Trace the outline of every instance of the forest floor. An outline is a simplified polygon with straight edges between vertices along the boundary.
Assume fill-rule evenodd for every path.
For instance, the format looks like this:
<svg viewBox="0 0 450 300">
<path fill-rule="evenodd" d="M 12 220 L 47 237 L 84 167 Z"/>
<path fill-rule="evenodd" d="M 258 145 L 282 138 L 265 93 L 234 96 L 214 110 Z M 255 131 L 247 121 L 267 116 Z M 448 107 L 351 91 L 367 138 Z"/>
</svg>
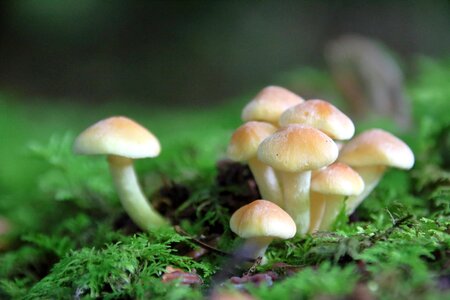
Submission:
<svg viewBox="0 0 450 300">
<path fill-rule="evenodd" d="M 237 299 L 358 299 L 450 299 L 450 84 L 450 60 L 436 61 L 422 59 L 417 62 L 417 75 L 406 83 L 413 110 L 414 126 L 409 132 L 400 132 L 392 123 L 377 119 L 356 123 L 357 132 L 373 127 L 384 128 L 400 137 L 413 149 L 417 161 L 411 171 L 389 170 L 375 190 L 349 220 L 341 215 L 332 232 L 321 232 L 271 244 L 267 252 L 268 263 L 263 266 L 234 261 L 231 254 L 241 241 L 229 229 L 229 217 L 237 208 L 260 196 L 247 166 L 227 161 L 225 151 L 231 134 L 240 124 L 240 111 L 251 96 L 235 99 L 217 108 L 168 110 L 149 109 L 117 103 L 91 109 L 66 103 L 26 105 L 15 96 L 0 94 L 0 266 L 0 299 L 199 299 L 229 292 Z M 163 151 L 158 158 L 136 161 L 136 168 L 144 191 L 155 207 L 170 220 L 175 227 L 146 233 L 139 230 L 123 211 L 113 187 L 105 158 L 75 156 L 71 149 L 75 135 L 97 120 L 117 113 L 129 116 L 151 129 L 161 141 Z M 317 71 L 322 78 L 325 83 L 329 78 Z"/>
</svg>

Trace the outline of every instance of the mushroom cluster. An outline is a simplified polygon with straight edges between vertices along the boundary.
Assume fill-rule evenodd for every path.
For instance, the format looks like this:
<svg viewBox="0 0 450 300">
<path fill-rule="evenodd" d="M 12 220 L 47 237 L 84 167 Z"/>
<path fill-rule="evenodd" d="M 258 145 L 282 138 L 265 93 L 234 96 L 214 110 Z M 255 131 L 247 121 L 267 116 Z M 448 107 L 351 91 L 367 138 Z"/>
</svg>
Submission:
<svg viewBox="0 0 450 300">
<path fill-rule="evenodd" d="M 302 235 L 320 230 L 330 230 L 340 212 L 344 209 L 349 216 L 375 187 L 388 166 L 409 170 L 414 165 L 414 155 L 408 146 L 392 134 L 380 129 L 374 129 L 363 132 L 351 140 L 356 130 L 351 119 L 329 102 L 315 99 L 307 101 L 284 88 L 275 86 L 265 87 L 243 110 L 242 119 L 245 123 L 233 133 L 228 149 L 228 157 L 234 161 L 247 162 L 254 176 L 263 199 L 270 201 L 289 214 L 295 223 L 297 235 Z"/>
<path fill-rule="evenodd" d="M 320 230 L 329 230 L 340 212 L 344 210 L 350 215 L 376 186 L 388 166 L 409 170 L 414 165 L 414 155 L 406 144 L 391 134 L 380 129 L 373 129 L 362 133 L 344 145 L 342 141 L 351 139 L 355 131 L 353 121 L 333 105 L 323 100 L 306 100 L 282 87 L 270 86 L 265 88 L 243 109 L 242 119 L 245 123 L 233 133 L 227 152 L 231 160 L 248 163 L 263 199 L 253 201 L 237 210 L 231 217 L 230 224 L 231 230 L 246 240 L 243 247 L 245 256 L 251 258 L 264 257 L 264 252 L 274 238 L 286 239 Z M 125 117 L 111 117 L 98 122 L 85 130 L 75 140 L 74 153 L 89 155 L 106 155 L 112 176 L 122 204 L 129 216 L 141 229 L 147 230 L 169 225 L 168 221 L 155 210 L 147 200 L 140 187 L 133 166 L 133 159 L 159 156 L 160 146 L 158 139 L 149 131 L 134 121 Z"/>
</svg>

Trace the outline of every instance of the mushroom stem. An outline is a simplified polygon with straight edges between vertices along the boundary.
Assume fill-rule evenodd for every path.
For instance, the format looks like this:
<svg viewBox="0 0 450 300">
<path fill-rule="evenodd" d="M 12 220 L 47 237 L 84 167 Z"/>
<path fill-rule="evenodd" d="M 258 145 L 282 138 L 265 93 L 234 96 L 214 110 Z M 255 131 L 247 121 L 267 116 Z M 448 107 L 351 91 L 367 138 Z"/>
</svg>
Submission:
<svg viewBox="0 0 450 300">
<path fill-rule="evenodd" d="M 242 256 L 255 259 L 259 257 L 263 257 L 262 263 L 265 263 L 266 261 L 264 256 L 267 249 L 269 245 L 272 241 L 274 237 L 254 237 L 250 238 L 247 238 L 244 243 L 242 247 Z"/>
<path fill-rule="evenodd" d="M 313 233 L 318 231 L 324 215 L 325 211 L 326 204 L 326 200 L 323 194 L 311 191 L 310 196 L 310 224 L 308 232 Z"/>
<path fill-rule="evenodd" d="M 309 193 L 310 187 L 311 171 L 299 172 L 287 172 L 282 171 L 278 172 L 281 179 L 281 183 L 283 192 L 284 205 L 283 207 L 286 211 L 293 219 L 297 227 L 297 235 L 303 235 L 308 231 L 310 220 L 310 197 Z"/>
<path fill-rule="evenodd" d="M 371 192 L 377 185 L 382 177 L 386 169 L 386 166 L 369 166 L 365 167 L 351 167 L 360 175 L 364 182 L 364 189 L 362 193 L 356 196 L 351 196 L 347 198 L 346 205 L 346 214 L 351 215 L 355 210 Z"/>
<path fill-rule="evenodd" d="M 133 221 L 143 230 L 153 229 L 167 224 L 166 220 L 157 212 L 153 208 L 149 203 L 143 193 L 138 183 L 137 177 L 133 165 L 133 160 L 125 157 L 110 155 L 108 158 L 108 162 L 115 186 L 119 195 L 120 200 L 125 210 Z"/>
<path fill-rule="evenodd" d="M 334 195 L 328 194 L 330 195 L 323 195 L 325 202 L 325 210 L 319 228 L 319 230 L 329 230 L 335 221 L 344 204 L 345 196 L 339 195 Z"/>
<path fill-rule="evenodd" d="M 281 207 L 283 207 L 283 202 L 281 190 L 280 185 L 275 172 L 273 168 L 267 165 L 262 162 L 255 156 L 248 161 L 248 164 L 257 184 L 263 199 L 268 200 L 276 204 Z"/>
</svg>

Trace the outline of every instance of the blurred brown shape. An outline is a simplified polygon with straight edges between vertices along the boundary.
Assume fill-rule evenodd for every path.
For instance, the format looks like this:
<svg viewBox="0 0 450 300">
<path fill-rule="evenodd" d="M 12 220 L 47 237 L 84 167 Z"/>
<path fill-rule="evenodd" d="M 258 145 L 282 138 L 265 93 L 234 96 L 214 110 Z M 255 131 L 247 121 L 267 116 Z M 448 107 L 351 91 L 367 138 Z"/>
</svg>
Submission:
<svg viewBox="0 0 450 300">
<path fill-rule="evenodd" d="M 0 252 L 1 250 L 5 250 L 7 249 L 9 245 L 9 241 L 7 236 L 11 231 L 12 230 L 10 222 L 5 218 L 0 216 Z"/>
<path fill-rule="evenodd" d="M 234 276 L 230 278 L 229 282 L 235 286 L 239 288 L 243 288 L 243 284 L 249 283 L 252 283 L 257 286 L 264 284 L 270 286 L 274 283 L 272 282 L 278 279 L 278 274 L 272 271 L 266 271 L 268 272 L 254 274 L 250 275 L 243 275 L 242 277 Z"/>
<path fill-rule="evenodd" d="M 371 115 L 378 115 L 391 118 L 403 129 L 410 127 L 411 117 L 411 110 L 409 102 L 404 92 L 402 71 L 391 55 L 379 44 L 373 40 L 362 36 L 354 35 L 344 35 L 330 42 L 325 49 L 325 57 L 331 69 L 332 75 L 337 85 L 349 103 L 352 117 L 360 120 L 366 118 Z"/>
<path fill-rule="evenodd" d="M 366 284 L 362 283 L 358 283 L 355 287 L 353 292 L 352 293 L 348 298 L 350 300 L 374 300 L 375 298 Z"/>
<path fill-rule="evenodd" d="M 244 292 L 232 290 L 220 290 L 218 291 L 214 291 L 210 297 L 208 298 L 211 300 L 253 300 L 256 298 L 254 298 L 250 295 Z"/>
<path fill-rule="evenodd" d="M 203 282 L 199 275 L 194 272 L 186 272 L 181 269 L 172 267 L 173 266 L 167 266 L 165 272 L 162 277 L 162 282 L 166 283 L 175 280 L 180 280 L 180 283 L 184 285 L 201 285 Z"/>
</svg>

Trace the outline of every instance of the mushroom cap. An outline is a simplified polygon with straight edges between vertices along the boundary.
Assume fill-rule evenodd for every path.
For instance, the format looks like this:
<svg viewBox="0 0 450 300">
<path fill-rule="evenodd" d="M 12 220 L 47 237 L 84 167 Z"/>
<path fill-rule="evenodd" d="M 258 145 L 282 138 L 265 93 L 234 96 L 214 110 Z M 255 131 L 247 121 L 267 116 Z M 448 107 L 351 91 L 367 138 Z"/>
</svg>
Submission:
<svg viewBox="0 0 450 300">
<path fill-rule="evenodd" d="M 231 230 L 242 238 L 265 237 L 279 238 L 284 239 L 292 238 L 296 232 L 296 225 L 292 218 L 285 211 L 275 204 L 269 201 L 263 200 L 256 200 L 240 208 L 231 216 L 230 225 Z"/>
<path fill-rule="evenodd" d="M 120 116 L 115 116 L 99 121 L 82 132 L 76 139 L 73 148 L 74 152 L 78 154 L 93 155 L 113 155 L 125 157 L 133 159 L 159 156 L 160 150 L 160 144 L 157 138 L 145 128 L 134 121 L 128 118 Z"/>
<path fill-rule="evenodd" d="M 286 110 L 280 117 L 279 122 L 282 127 L 291 124 L 305 124 L 320 130 L 333 139 L 340 140 L 345 140 L 349 139 L 354 135 L 355 129 L 354 125 L 350 118 L 348 117 L 332 104 L 322 100 L 309 100 L 292 107 Z"/>
<path fill-rule="evenodd" d="M 258 152 L 258 158 L 263 162 L 278 170 L 288 172 L 301 172 L 320 168 L 328 165 L 334 162 L 338 156 L 338 150 L 337 146 L 332 139 L 322 132 L 312 127 L 303 125 L 291 125 L 282 128 L 264 140 L 259 147 Z"/>
<path fill-rule="evenodd" d="M 255 156 L 257 152 L 258 147 L 263 140 L 275 132 L 278 129 L 270 123 L 254 121 L 251 121 L 244 124 L 237 129 L 233 134 L 231 139 L 227 150 L 227 154 L 232 160 L 239 161 L 246 161 Z"/>
<path fill-rule="evenodd" d="M 402 141 L 393 135 L 381 129 L 371 129 L 360 134 L 346 144 L 341 150 L 339 157 L 339 161 L 343 162 L 351 166 L 356 167 L 372 166 L 381 165 L 400 168 L 401 169 L 410 169 L 414 163 L 414 155 L 410 148 Z"/>
<path fill-rule="evenodd" d="M 360 194 L 364 188 L 364 182 L 360 175 L 357 172 L 347 165 L 339 162 L 336 162 L 320 170 L 313 171 L 311 179 L 311 190 L 322 194 L 343 195 L 347 196 Z"/>
<path fill-rule="evenodd" d="M 268 86 L 263 89 L 256 95 L 254 99 L 247 104 L 244 108 L 241 116 L 243 121 L 263 121 L 278 124 L 279 117 L 285 110 L 292 106 L 302 103 L 304 99 L 292 92 L 282 87 L 274 86 Z"/>
</svg>

